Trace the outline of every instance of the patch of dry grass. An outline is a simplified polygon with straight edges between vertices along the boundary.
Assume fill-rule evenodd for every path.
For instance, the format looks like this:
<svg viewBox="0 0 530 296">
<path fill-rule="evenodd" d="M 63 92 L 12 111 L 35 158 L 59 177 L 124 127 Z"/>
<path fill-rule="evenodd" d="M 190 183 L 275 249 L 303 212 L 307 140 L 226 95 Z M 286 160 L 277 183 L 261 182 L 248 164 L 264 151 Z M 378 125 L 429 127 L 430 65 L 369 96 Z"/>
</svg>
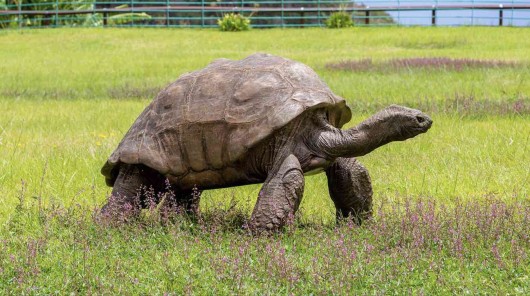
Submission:
<svg viewBox="0 0 530 296">
<path fill-rule="evenodd" d="M 414 58 L 394 58 L 375 63 L 371 58 L 365 58 L 357 60 L 346 60 L 338 62 L 328 63 L 325 67 L 330 70 L 358 71 L 394 71 L 416 69 L 435 70 L 462 71 L 470 69 L 509 68 L 526 67 L 526 65 L 518 62 L 498 60 L 488 60 L 464 58 L 432 57 L 418 57 Z"/>
</svg>

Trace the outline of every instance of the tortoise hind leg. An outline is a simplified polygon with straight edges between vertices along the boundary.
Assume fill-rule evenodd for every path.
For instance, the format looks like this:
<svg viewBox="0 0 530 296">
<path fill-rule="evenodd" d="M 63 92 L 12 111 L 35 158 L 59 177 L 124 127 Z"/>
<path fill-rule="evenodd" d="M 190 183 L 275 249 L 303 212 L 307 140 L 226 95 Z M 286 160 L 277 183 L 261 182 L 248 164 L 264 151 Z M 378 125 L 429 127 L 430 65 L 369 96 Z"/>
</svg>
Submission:
<svg viewBox="0 0 530 296">
<path fill-rule="evenodd" d="M 304 188 L 304 176 L 298 159 L 294 155 L 290 155 L 283 160 L 277 168 L 271 171 L 260 192 L 249 223 L 249 228 L 254 232 L 260 233 L 260 232 L 277 230 L 284 226 L 294 215 L 300 204 Z"/>
<path fill-rule="evenodd" d="M 330 195 L 335 205 L 337 221 L 343 218 L 351 218 L 359 225 L 366 219 L 370 218 L 372 214 L 372 191 L 371 180 L 367 170 L 363 165 L 354 158 L 337 158 L 334 163 L 327 168 L 326 173 L 328 180 L 328 186 Z"/>
</svg>

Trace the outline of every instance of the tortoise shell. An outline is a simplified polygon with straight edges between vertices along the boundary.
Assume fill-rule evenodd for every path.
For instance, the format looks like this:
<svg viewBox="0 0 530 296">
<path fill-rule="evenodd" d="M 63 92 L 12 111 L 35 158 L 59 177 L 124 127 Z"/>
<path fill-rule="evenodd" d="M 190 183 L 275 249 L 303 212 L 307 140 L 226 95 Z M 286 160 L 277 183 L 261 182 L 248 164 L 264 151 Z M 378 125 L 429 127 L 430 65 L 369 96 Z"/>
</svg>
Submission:
<svg viewBox="0 0 530 296">
<path fill-rule="evenodd" d="M 105 164 L 102 169 L 108 185 L 112 186 L 116 178 L 120 164 L 143 164 L 165 175 L 181 176 L 191 171 L 197 172 L 221 169 L 245 157 L 247 151 L 304 112 L 317 108 L 326 108 L 330 123 L 339 128 L 351 119 L 351 112 L 344 99 L 334 94 L 312 69 L 301 63 L 280 57 L 267 54 L 254 54 L 242 60 L 235 61 L 226 59 L 216 60 L 203 69 L 183 75 L 160 92 L 136 120 Z"/>
</svg>

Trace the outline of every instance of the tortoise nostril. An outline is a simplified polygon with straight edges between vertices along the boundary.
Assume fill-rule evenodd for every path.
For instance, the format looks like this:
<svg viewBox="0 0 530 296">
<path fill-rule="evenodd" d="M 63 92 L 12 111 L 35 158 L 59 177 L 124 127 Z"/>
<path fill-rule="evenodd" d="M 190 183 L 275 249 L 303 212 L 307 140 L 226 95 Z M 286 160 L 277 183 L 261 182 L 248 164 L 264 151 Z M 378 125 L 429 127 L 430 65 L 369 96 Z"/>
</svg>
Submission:
<svg viewBox="0 0 530 296">
<path fill-rule="evenodd" d="M 421 116 L 416 116 L 416 120 L 420 123 L 422 123 L 427 120 L 423 117 Z"/>
</svg>

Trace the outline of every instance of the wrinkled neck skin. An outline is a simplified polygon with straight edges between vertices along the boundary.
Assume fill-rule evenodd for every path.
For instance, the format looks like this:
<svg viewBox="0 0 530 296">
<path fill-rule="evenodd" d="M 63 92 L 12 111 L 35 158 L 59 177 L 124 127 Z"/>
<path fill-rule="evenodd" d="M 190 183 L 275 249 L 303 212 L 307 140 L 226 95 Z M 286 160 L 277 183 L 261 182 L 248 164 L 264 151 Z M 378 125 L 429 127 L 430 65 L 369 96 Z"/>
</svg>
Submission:
<svg viewBox="0 0 530 296">
<path fill-rule="evenodd" d="M 388 120 L 384 120 L 380 114 L 376 114 L 353 128 L 346 130 L 342 130 L 331 127 L 320 133 L 316 141 L 316 149 L 320 149 L 327 158 L 333 159 L 339 157 L 358 157 L 369 153 L 377 148 L 395 140 L 393 136 L 399 132 L 399 127 L 393 125 Z"/>
</svg>

